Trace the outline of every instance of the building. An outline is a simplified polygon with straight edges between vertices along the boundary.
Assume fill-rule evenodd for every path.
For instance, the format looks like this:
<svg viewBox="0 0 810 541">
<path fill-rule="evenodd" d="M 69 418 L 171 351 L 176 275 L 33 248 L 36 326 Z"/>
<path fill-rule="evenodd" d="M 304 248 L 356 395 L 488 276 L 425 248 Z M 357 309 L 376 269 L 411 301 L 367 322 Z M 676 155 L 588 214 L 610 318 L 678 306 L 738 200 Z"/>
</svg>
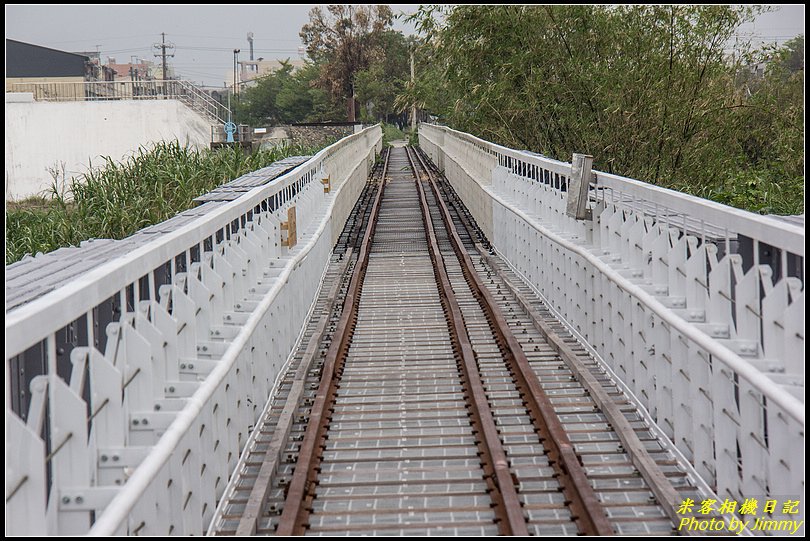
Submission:
<svg viewBox="0 0 810 541">
<path fill-rule="evenodd" d="M 33 92 L 36 99 L 83 99 L 88 96 L 101 94 L 105 92 L 103 84 L 88 85 L 87 83 L 112 81 L 114 75 L 111 69 L 92 61 L 88 56 L 49 48 L 6 38 L 6 92 Z"/>
<path fill-rule="evenodd" d="M 135 62 L 125 63 L 116 63 L 114 58 L 108 58 L 107 66 L 114 72 L 114 77 L 116 81 L 138 81 L 158 79 L 162 78 L 162 73 L 154 63 L 143 59 L 134 58 Z"/>
<path fill-rule="evenodd" d="M 257 60 L 252 60 L 238 61 L 238 83 L 241 88 L 252 86 L 251 82 L 281 69 L 284 63 L 289 63 L 292 67 L 294 71 L 302 68 L 305 64 L 304 59 L 282 59 L 267 60 L 260 58 Z M 233 84 L 234 74 L 232 70 L 226 74 L 225 80 L 230 88 Z"/>
</svg>

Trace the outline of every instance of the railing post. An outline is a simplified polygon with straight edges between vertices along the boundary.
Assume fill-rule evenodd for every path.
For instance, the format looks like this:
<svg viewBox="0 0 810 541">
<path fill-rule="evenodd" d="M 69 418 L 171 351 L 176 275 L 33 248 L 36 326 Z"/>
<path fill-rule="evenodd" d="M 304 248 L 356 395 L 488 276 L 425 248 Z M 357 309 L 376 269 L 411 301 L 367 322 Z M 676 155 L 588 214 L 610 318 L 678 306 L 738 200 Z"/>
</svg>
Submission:
<svg viewBox="0 0 810 541">
<path fill-rule="evenodd" d="M 565 214 L 578 220 L 592 220 L 592 214 L 591 210 L 587 208 L 589 188 L 590 182 L 595 180 L 595 176 L 591 170 L 593 162 L 593 157 L 589 155 L 574 153 L 571 168 L 571 174 L 568 187 L 567 206 Z"/>
</svg>

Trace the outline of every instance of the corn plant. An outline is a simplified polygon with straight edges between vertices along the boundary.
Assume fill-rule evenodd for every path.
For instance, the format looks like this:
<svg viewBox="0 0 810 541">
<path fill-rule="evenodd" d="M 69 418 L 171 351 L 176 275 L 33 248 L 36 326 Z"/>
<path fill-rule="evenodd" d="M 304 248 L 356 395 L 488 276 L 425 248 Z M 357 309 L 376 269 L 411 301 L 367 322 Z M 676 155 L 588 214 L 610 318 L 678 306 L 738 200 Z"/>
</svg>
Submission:
<svg viewBox="0 0 810 541">
<path fill-rule="evenodd" d="M 121 163 L 106 157 L 102 166 L 92 167 L 83 175 L 67 181 L 55 179 L 49 195 L 41 199 L 31 199 L 18 204 L 8 203 L 6 217 L 6 265 L 17 261 L 27 254 L 45 253 L 64 246 L 78 245 L 81 241 L 93 238 L 122 239 L 145 227 L 158 223 L 192 207 L 195 198 L 226 182 L 291 155 L 314 154 L 317 150 L 291 145 L 259 150 L 249 154 L 237 147 L 224 147 L 214 150 L 196 150 L 174 141 L 158 143 L 149 148 L 142 148 Z"/>
</svg>

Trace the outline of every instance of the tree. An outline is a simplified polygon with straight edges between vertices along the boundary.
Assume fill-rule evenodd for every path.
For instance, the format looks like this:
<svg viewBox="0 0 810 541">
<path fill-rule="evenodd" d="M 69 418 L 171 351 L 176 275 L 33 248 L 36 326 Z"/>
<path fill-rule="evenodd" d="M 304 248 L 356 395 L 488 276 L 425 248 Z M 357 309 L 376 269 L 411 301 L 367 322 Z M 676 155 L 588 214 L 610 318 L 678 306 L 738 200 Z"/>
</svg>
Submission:
<svg viewBox="0 0 810 541">
<path fill-rule="evenodd" d="M 361 104 L 361 117 L 368 121 L 382 121 L 389 122 L 396 110 L 395 103 L 397 95 L 403 92 L 410 76 L 409 55 L 411 45 L 402 33 L 388 30 L 382 33 L 380 39 L 383 54 L 374 56 L 367 68 L 358 71 L 355 76 L 355 86 L 356 96 Z"/>
<path fill-rule="evenodd" d="M 679 5 L 569 6 L 461 5 L 437 13 L 426 8 L 415 16 L 425 38 L 422 50 L 430 64 L 416 73 L 420 80 L 405 90 L 398 103 L 423 100 L 424 106 L 457 128 L 511 147 L 524 148 L 567 161 L 575 151 L 595 155 L 595 167 L 705 196 L 713 193 L 748 161 L 740 146 L 748 135 L 743 121 L 754 103 L 739 91 L 737 74 L 748 61 L 750 49 L 742 43 L 737 55 L 729 56 L 725 51 L 740 24 L 755 14 L 751 7 Z M 792 126 L 803 112 L 803 103 L 783 86 L 780 95 L 793 106 Z M 801 156 L 804 151 L 793 138 L 782 150 Z M 798 62 L 795 50 L 782 64 L 794 66 Z M 774 128 L 780 124 L 772 119 L 763 121 Z"/>
<path fill-rule="evenodd" d="M 259 79 L 256 85 L 248 88 L 242 93 L 238 102 L 233 105 L 236 121 L 256 126 L 265 125 L 286 124 L 296 122 L 337 120 L 341 113 L 336 109 L 326 93 L 314 85 L 320 71 L 318 66 L 309 63 L 294 72 L 289 62 L 282 62 L 282 68 Z"/>
<path fill-rule="evenodd" d="M 310 11 L 310 22 L 303 26 L 300 35 L 306 47 L 309 58 L 320 67 L 318 86 L 327 91 L 337 103 L 348 102 L 349 120 L 354 120 L 355 112 L 355 80 L 357 73 L 368 68 L 375 61 L 384 57 L 384 32 L 392 26 L 393 13 L 387 5 L 366 6 L 362 5 L 328 5 L 326 13 L 319 5 Z"/>
</svg>

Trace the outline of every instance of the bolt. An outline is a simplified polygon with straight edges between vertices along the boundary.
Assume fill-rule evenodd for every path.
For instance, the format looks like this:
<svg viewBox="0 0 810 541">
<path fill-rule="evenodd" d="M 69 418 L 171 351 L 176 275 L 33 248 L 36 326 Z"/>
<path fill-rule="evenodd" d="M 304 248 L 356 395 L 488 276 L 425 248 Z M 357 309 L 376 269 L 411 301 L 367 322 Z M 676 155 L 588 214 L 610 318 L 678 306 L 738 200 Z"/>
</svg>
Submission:
<svg viewBox="0 0 810 541">
<path fill-rule="evenodd" d="M 65 496 L 62 497 L 62 502 L 63 504 L 67 504 L 70 503 L 71 499 L 69 498 L 71 497 Z"/>
<path fill-rule="evenodd" d="M 83 498 L 82 496 L 78 496 L 75 498 L 75 502 L 78 504 L 82 504 L 83 502 Z"/>
<path fill-rule="evenodd" d="M 108 460 L 108 456 L 106 455 L 101 455 L 100 459 L 101 459 L 102 462 L 107 462 Z"/>
<path fill-rule="evenodd" d="M 191 363 L 189 363 L 188 366 L 189 369 L 193 369 L 194 367 L 195 366 Z"/>
<path fill-rule="evenodd" d="M 160 411 L 161 409 L 161 405 L 159 404 L 155 404 L 154 408 L 156 411 Z"/>
<path fill-rule="evenodd" d="M 170 393 L 174 393 L 175 392 L 175 388 L 174 386 L 170 386 L 168 389 L 168 390 Z"/>
<path fill-rule="evenodd" d="M 186 368 L 186 364 L 185 363 L 181 363 L 180 366 L 181 369 L 185 369 Z"/>
<path fill-rule="evenodd" d="M 139 425 L 139 421 L 138 419 L 134 419 L 132 422 L 133 425 L 135 426 Z"/>
<path fill-rule="evenodd" d="M 149 424 L 149 422 L 147 418 L 145 418 L 142 420 L 142 424 L 145 426 Z"/>
</svg>

